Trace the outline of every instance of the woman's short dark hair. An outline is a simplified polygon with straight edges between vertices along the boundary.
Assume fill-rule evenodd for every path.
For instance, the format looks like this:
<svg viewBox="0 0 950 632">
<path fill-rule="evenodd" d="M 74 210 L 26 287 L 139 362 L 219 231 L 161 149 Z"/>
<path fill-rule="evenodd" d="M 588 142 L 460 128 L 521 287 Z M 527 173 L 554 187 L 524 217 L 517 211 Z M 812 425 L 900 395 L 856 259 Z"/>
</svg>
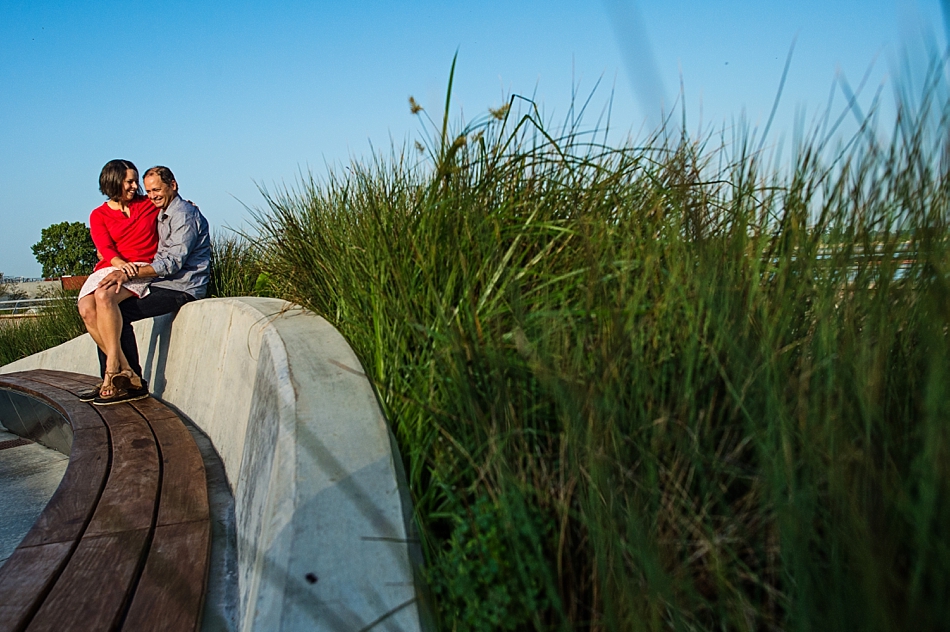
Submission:
<svg viewBox="0 0 950 632">
<path fill-rule="evenodd" d="M 133 163 L 129 161 L 120 159 L 116 159 L 108 162 L 102 169 L 99 179 L 99 191 L 113 201 L 121 198 L 122 192 L 122 186 L 125 179 L 127 170 L 131 169 L 135 172 L 137 178 L 139 172 Z M 140 183 L 137 187 L 137 195 L 144 195 Z"/>
</svg>

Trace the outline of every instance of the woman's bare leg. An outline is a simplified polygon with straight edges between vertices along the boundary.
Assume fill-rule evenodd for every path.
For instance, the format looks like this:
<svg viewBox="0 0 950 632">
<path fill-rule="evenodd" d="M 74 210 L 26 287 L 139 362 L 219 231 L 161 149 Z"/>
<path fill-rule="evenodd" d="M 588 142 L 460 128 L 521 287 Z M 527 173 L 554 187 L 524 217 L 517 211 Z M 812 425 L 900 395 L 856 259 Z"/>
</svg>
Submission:
<svg viewBox="0 0 950 632">
<path fill-rule="evenodd" d="M 101 337 L 98 328 L 98 319 L 96 305 L 96 300 L 94 294 L 88 294 L 80 299 L 78 303 L 79 312 L 82 319 L 87 330 L 100 349 L 104 349 Z"/>
<path fill-rule="evenodd" d="M 123 321 L 118 305 L 122 301 L 134 295 L 128 290 L 122 287 L 117 294 L 114 288 L 98 289 L 94 292 L 97 318 L 97 327 L 102 343 L 101 347 L 106 355 L 106 373 L 113 373 L 132 370 L 121 348 L 120 338 Z M 105 379 L 101 391 L 104 396 L 110 396 L 113 392 L 110 379 Z"/>
</svg>

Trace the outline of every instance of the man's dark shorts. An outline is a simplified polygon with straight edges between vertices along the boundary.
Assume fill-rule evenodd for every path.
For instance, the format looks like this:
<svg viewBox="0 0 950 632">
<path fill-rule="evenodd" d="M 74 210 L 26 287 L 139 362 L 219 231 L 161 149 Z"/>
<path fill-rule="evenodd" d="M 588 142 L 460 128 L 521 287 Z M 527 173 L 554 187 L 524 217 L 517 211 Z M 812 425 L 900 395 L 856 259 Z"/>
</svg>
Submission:
<svg viewBox="0 0 950 632">
<path fill-rule="evenodd" d="M 182 306 L 197 299 L 190 294 L 165 288 L 152 286 L 148 295 L 143 298 L 129 298 L 119 304 L 123 319 L 123 325 L 120 340 L 121 346 L 130 365 L 137 375 L 142 375 L 134 332 L 131 323 L 142 319 L 151 318 L 175 312 Z M 100 371 L 104 375 L 106 355 L 99 349 Z"/>
</svg>

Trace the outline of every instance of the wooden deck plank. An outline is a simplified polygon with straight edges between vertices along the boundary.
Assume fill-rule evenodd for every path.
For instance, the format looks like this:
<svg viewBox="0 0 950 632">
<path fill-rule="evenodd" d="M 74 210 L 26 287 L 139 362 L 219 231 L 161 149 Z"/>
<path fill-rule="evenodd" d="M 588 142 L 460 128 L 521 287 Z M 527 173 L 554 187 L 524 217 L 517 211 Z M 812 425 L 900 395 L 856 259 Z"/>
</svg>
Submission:
<svg viewBox="0 0 950 632">
<path fill-rule="evenodd" d="M 55 542 L 73 541 L 80 537 L 93 514 L 106 481 L 110 456 L 110 450 L 107 429 L 103 426 L 75 433 L 69 463 L 59 485 L 46 506 L 23 540 L 20 546 L 34 546 Z"/>
<path fill-rule="evenodd" d="M 76 541 L 71 542 L 60 542 L 34 547 L 19 547 L 0 568 L 0 631 L 21 630 L 39 607 L 54 584 L 72 552 Z"/>
<path fill-rule="evenodd" d="M 67 565 L 27 629 L 30 632 L 106 631 L 115 629 L 124 615 L 131 593 L 140 574 L 149 533 L 148 529 L 110 534 L 100 537 L 83 537 Z"/>
<path fill-rule="evenodd" d="M 209 520 L 156 526 L 150 551 L 123 628 L 127 630 L 160 632 L 167 630 L 183 631 L 197 630 L 200 624 L 210 557 L 211 529 Z"/>
<path fill-rule="evenodd" d="M 90 537 L 110 533 L 147 528 L 153 524 L 159 489 L 160 466 L 156 442 L 151 430 L 143 418 L 126 403 L 102 408 L 101 413 L 110 430 L 112 454 L 111 470 L 97 507 L 84 537 Z"/>
<path fill-rule="evenodd" d="M 157 525 L 164 525 L 210 519 L 206 477 L 203 460 L 194 439 L 179 417 L 165 405 L 153 399 L 147 399 L 132 403 L 148 421 L 158 442 L 163 464 L 163 481 L 160 495 Z"/>
</svg>

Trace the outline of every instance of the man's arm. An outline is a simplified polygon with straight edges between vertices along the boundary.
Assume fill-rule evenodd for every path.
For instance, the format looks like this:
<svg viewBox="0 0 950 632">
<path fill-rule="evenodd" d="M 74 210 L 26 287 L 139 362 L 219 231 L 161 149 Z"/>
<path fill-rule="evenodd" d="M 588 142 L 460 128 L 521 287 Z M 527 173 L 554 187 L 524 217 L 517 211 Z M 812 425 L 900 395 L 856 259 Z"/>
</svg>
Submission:
<svg viewBox="0 0 950 632">
<path fill-rule="evenodd" d="M 161 244 L 149 268 L 155 276 L 170 277 L 179 272 L 186 262 L 198 243 L 199 239 L 198 215 L 196 207 L 182 200 L 183 204 L 189 204 L 183 211 L 169 215 L 169 234 L 165 242 Z"/>
<path fill-rule="evenodd" d="M 199 233 L 196 213 L 188 212 L 181 212 L 169 216 L 170 232 L 168 239 L 161 244 L 151 265 L 145 265 L 137 266 L 133 274 L 119 270 L 113 272 L 105 277 L 98 287 L 110 288 L 114 286 L 116 294 L 120 291 L 122 283 L 132 278 L 142 278 L 165 277 L 173 275 L 179 271 L 199 241 Z M 192 203 L 191 208 L 198 209 Z"/>
<path fill-rule="evenodd" d="M 154 272 L 154 269 L 149 265 L 137 266 L 133 262 L 124 267 L 111 272 L 103 278 L 98 285 L 97 288 L 109 289 L 114 287 L 116 293 L 120 292 L 123 283 L 133 278 L 145 278 L 157 276 Z M 137 268 L 131 273 L 125 269 L 130 266 Z M 143 273 L 146 269 L 152 273 Z"/>
</svg>

